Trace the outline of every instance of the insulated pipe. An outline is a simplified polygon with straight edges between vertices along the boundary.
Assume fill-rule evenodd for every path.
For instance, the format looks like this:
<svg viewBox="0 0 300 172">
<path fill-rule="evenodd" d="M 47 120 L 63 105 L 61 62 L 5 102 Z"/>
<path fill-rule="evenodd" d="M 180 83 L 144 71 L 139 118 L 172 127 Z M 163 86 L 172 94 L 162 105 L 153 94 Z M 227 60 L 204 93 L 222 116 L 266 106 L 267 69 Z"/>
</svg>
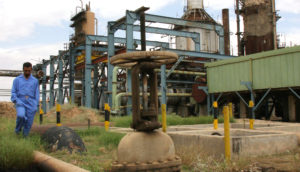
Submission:
<svg viewBox="0 0 300 172">
<path fill-rule="evenodd" d="M 202 72 L 197 72 L 187 71 L 175 70 L 171 73 L 177 74 L 192 75 L 206 75 L 206 73 Z M 155 72 L 161 72 L 161 69 L 155 69 Z M 167 73 L 171 70 L 166 70 L 166 74 Z"/>
<path fill-rule="evenodd" d="M 113 102 L 115 106 L 113 110 L 112 109 L 111 113 L 117 113 L 120 109 L 121 96 L 122 97 L 127 96 L 131 96 L 131 93 L 123 92 L 116 95 L 116 97 L 115 102 Z M 189 97 L 193 95 L 190 93 L 167 93 L 167 97 Z M 159 93 L 158 96 L 161 96 L 161 93 Z M 151 94 L 147 93 L 148 96 Z M 142 96 L 141 92 L 140 95 L 141 96 Z"/>
<path fill-rule="evenodd" d="M 115 105 L 115 100 L 117 99 L 116 95 L 117 97 L 117 74 L 119 67 L 117 66 L 115 66 L 113 70 L 112 81 L 112 109 L 115 109 L 116 103 Z"/>
<path fill-rule="evenodd" d="M 75 172 L 89 172 L 86 170 L 71 164 L 65 162 L 54 158 L 52 157 L 37 151 L 35 151 L 34 154 L 34 162 L 38 167 L 40 170 L 45 171 L 62 172 L 66 172 L 70 171 Z"/>
</svg>

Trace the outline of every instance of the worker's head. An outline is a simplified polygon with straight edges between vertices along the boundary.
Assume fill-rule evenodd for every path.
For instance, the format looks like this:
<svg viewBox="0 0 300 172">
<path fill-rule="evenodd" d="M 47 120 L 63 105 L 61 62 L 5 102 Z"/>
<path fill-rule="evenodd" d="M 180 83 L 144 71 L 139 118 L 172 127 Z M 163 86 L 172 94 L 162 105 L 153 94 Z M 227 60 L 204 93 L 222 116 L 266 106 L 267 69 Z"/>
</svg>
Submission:
<svg viewBox="0 0 300 172">
<path fill-rule="evenodd" d="M 23 73 L 26 78 L 30 78 L 29 77 L 31 74 L 32 68 L 32 64 L 29 62 L 25 62 L 23 65 Z"/>
</svg>

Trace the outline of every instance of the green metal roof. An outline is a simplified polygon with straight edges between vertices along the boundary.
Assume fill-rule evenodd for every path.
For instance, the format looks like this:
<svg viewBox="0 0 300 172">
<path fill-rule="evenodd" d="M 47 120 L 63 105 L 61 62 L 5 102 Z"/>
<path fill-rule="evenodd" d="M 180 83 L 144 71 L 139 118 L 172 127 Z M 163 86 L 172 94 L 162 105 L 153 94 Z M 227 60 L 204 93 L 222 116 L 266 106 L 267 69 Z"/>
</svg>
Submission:
<svg viewBox="0 0 300 172">
<path fill-rule="evenodd" d="M 254 90 L 261 90 L 271 88 L 275 88 L 300 87 L 300 46 L 288 48 L 259 53 L 246 56 L 240 57 L 208 63 L 206 64 L 207 70 L 208 89 L 210 93 L 231 92 L 238 91 L 245 91 L 248 89 L 240 82 L 251 82 Z"/>
<path fill-rule="evenodd" d="M 300 46 L 294 46 L 296 47 L 292 47 L 275 50 L 269 51 L 253 54 L 246 56 L 242 56 L 234 58 L 224 60 L 220 60 L 215 62 L 210 62 L 205 64 L 205 67 L 214 67 L 223 65 L 228 64 L 241 62 L 250 60 L 251 59 L 255 59 L 271 57 L 275 56 L 288 54 L 291 53 L 300 52 Z"/>
</svg>

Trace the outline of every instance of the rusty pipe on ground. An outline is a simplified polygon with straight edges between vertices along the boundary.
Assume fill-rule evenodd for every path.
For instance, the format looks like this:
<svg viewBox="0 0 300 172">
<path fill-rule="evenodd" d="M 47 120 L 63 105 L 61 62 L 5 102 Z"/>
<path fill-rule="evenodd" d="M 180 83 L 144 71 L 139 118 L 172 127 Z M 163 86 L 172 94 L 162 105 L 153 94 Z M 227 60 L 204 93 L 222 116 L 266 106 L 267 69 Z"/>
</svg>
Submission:
<svg viewBox="0 0 300 172">
<path fill-rule="evenodd" d="M 83 169 L 72 164 L 70 164 L 52 157 L 43 153 L 36 151 L 34 151 L 34 164 L 36 164 L 39 169 L 43 171 L 63 172 L 70 172 L 68 171 L 77 172 L 88 172 L 87 170 Z"/>
</svg>

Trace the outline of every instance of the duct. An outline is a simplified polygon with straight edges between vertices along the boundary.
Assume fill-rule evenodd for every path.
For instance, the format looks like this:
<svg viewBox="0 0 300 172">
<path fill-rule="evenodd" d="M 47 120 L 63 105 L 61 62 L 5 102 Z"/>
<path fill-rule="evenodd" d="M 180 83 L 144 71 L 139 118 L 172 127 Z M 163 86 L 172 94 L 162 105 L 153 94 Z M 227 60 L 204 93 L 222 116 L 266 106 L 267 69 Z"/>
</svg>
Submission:
<svg viewBox="0 0 300 172">
<path fill-rule="evenodd" d="M 125 96 L 131 96 L 131 93 L 123 92 L 118 94 L 117 94 L 115 99 L 113 103 L 114 105 L 112 109 L 111 113 L 115 114 L 119 114 L 118 113 L 120 110 L 121 98 Z M 189 97 L 193 95 L 190 93 L 167 93 L 167 97 Z M 161 96 L 161 93 L 158 93 L 158 96 Z M 142 96 L 142 93 L 140 93 L 140 96 Z M 151 94 L 147 93 L 148 96 Z"/>
</svg>

